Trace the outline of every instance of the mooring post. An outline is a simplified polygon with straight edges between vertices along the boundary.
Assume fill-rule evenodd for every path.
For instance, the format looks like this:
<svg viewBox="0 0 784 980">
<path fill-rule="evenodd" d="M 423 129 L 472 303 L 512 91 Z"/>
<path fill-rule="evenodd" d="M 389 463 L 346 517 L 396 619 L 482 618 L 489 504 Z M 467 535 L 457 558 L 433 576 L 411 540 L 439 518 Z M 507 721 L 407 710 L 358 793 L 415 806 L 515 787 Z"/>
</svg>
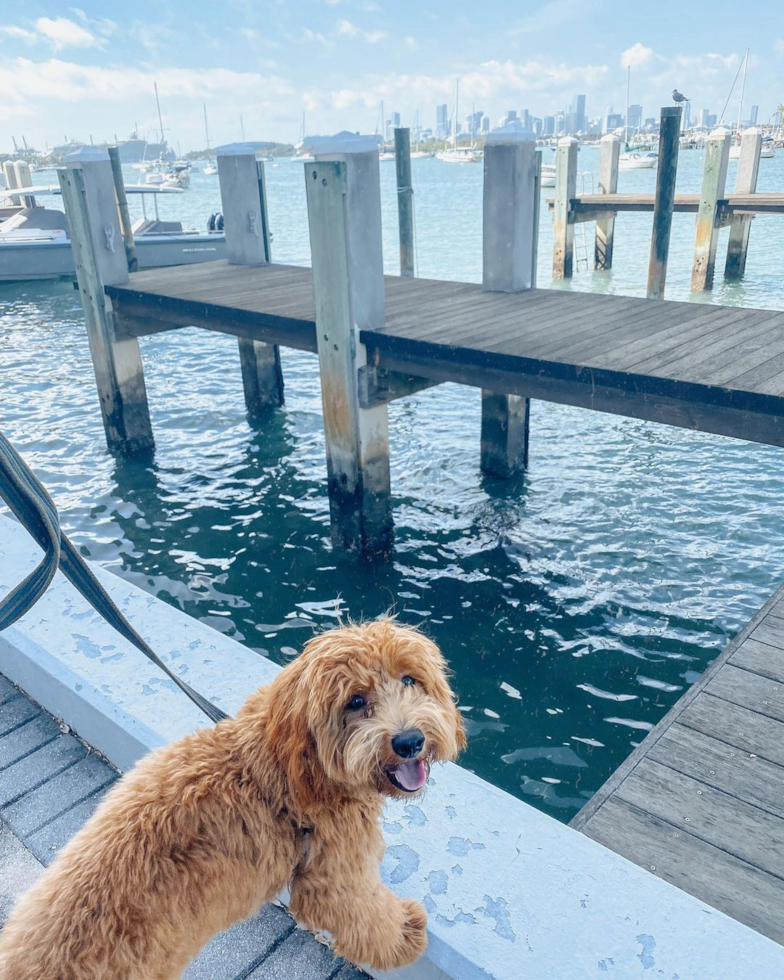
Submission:
<svg viewBox="0 0 784 980">
<path fill-rule="evenodd" d="M 104 286 L 128 282 L 128 274 L 119 221 L 110 161 L 107 153 L 92 147 L 84 147 L 66 157 L 66 168 L 58 170 L 76 270 L 78 289 L 81 297 L 107 441 L 110 450 L 128 454 L 150 451 L 154 445 L 141 357 L 136 338 L 116 342 L 111 302 L 104 292 Z"/>
<path fill-rule="evenodd" d="M 695 249 L 691 281 L 691 291 L 708 290 L 712 288 L 714 277 L 715 263 L 720 227 L 718 201 L 724 196 L 731 138 L 730 132 L 721 126 L 711 133 L 706 142 L 705 163 L 702 186 L 696 223 Z"/>
<path fill-rule="evenodd" d="M 652 236 L 647 285 L 647 298 L 660 299 L 664 296 L 675 193 L 682 108 L 678 106 L 662 107 L 660 119 L 659 155 L 654 204 Z"/>
<path fill-rule="evenodd" d="M 754 194 L 756 189 L 762 142 L 762 135 L 759 129 L 753 127 L 746 130 L 743 134 L 737 172 L 735 192 L 739 194 Z M 739 279 L 744 275 L 747 255 L 752 215 L 734 215 L 730 225 L 728 247 L 725 268 L 725 279 Z"/>
<path fill-rule="evenodd" d="M 411 169 L 410 142 L 410 129 L 397 127 L 394 131 L 397 194 L 398 206 L 400 258 L 400 276 L 414 277 L 415 273 L 413 202 L 413 191 Z"/>
<path fill-rule="evenodd" d="M 123 175 L 119 148 L 111 145 L 108 150 L 110 160 L 121 229 L 125 248 L 128 273 L 138 272 L 138 262 Z"/>
<path fill-rule="evenodd" d="M 613 194 L 617 193 L 620 149 L 620 139 L 613 134 L 607 134 L 600 140 L 600 154 L 598 180 L 598 192 L 602 194 Z M 611 210 L 596 219 L 594 268 L 598 271 L 605 271 L 612 268 L 615 215 Z"/>
<path fill-rule="evenodd" d="M 538 203 L 538 179 L 539 162 L 533 134 L 522 129 L 519 123 L 511 123 L 488 134 L 485 144 L 483 200 L 483 289 L 487 291 L 514 292 L 529 290 L 535 286 Z M 527 397 L 487 391 L 482 391 L 481 470 L 489 476 L 509 478 L 521 473 L 527 465 L 529 432 L 530 401 Z"/>
<path fill-rule="evenodd" d="M 385 324 L 385 309 L 378 151 L 375 138 L 343 133 L 313 140 L 314 163 L 304 164 L 311 248 L 317 336 L 327 456 L 328 484 L 333 544 L 339 548 L 361 552 L 368 557 L 384 557 L 391 549 L 392 534 L 387 405 L 362 410 L 358 402 L 358 371 L 367 364 L 367 351 L 359 336 L 362 329 L 378 329 Z"/>
<path fill-rule="evenodd" d="M 16 172 L 14 165 L 14 161 L 7 160 L 2 163 L 2 168 L 7 190 L 12 190 L 18 187 Z M 17 207 L 21 206 L 21 198 L 15 194 L 5 199 L 5 206 L 10 207 Z"/>
<path fill-rule="evenodd" d="M 219 148 L 216 152 L 228 263 L 236 265 L 261 266 L 271 261 L 271 245 L 266 204 L 266 192 L 263 162 L 257 161 L 254 148 L 246 144 L 231 144 Z M 238 344 L 246 405 L 250 419 L 260 417 L 266 410 L 283 405 L 283 380 L 278 346 L 245 338 L 238 338 Z"/>
<path fill-rule="evenodd" d="M 16 177 L 16 186 L 21 189 L 33 186 L 32 176 L 29 164 L 25 161 L 17 161 L 13 164 Z M 35 196 L 30 195 L 24 195 L 21 199 L 21 205 L 29 209 L 36 206 Z"/>
<path fill-rule="evenodd" d="M 559 140 L 556 155 L 556 178 L 553 220 L 553 279 L 571 278 L 573 271 L 574 233 L 574 218 L 572 210 L 572 202 L 576 194 L 578 140 L 567 136 Z"/>
</svg>

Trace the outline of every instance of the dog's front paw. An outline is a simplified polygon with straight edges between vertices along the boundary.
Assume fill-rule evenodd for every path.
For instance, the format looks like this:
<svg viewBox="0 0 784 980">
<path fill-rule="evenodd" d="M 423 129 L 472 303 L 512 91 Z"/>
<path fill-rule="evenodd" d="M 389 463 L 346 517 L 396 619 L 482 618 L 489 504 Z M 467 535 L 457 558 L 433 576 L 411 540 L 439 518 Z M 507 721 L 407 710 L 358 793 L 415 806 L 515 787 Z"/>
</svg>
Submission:
<svg viewBox="0 0 784 980">
<path fill-rule="evenodd" d="M 427 911 L 421 903 L 412 899 L 403 899 L 402 904 L 405 917 L 403 925 L 403 941 L 410 951 L 410 959 L 406 960 L 406 964 L 413 962 L 423 954 L 427 947 Z"/>
</svg>

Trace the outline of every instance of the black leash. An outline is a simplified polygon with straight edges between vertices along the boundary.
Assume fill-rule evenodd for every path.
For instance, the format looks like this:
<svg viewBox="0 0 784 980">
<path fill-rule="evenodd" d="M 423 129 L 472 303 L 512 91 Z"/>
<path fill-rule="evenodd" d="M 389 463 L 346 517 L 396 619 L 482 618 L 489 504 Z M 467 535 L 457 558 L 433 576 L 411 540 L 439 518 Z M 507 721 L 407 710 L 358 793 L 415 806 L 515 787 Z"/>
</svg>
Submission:
<svg viewBox="0 0 784 980">
<path fill-rule="evenodd" d="M 0 494 L 21 523 L 44 551 L 44 557 L 37 567 L 0 602 L 0 631 L 16 622 L 45 592 L 59 567 L 71 583 L 103 618 L 173 680 L 182 691 L 215 723 L 230 717 L 205 698 L 179 677 L 162 661 L 122 614 L 90 568 L 61 529 L 57 509 L 48 493 L 4 435 L 0 432 Z"/>
</svg>

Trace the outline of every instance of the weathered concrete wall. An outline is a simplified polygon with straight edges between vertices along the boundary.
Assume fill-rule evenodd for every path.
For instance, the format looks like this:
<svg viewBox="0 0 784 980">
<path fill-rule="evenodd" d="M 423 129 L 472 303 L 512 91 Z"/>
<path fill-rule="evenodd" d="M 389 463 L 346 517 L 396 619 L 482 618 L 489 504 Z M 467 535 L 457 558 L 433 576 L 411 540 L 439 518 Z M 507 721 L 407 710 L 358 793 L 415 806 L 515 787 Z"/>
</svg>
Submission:
<svg viewBox="0 0 784 980">
<path fill-rule="evenodd" d="M 430 946 L 425 960 L 393 975 L 400 980 L 557 978 L 563 980 L 627 977 L 705 980 L 784 976 L 784 949 L 461 768 L 450 764 L 435 770 L 425 800 L 389 805 L 385 823 L 388 848 L 382 871 L 393 890 L 423 900 L 429 911 Z M 127 768 L 147 750 L 204 724 L 204 718 L 179 690 L 101 620 L 59 574 L 44 599 L 17 624 L 0 635 L 0 670 L 122 768 Z M 95 569 L 117 603 L 158 652 L 196 688 L 208 693 L 225 709 L 233 712 L 251 689 L 272 679 L 279 667 L 102 569 Z M 6 593 L 38 560 L 36 545 L 16 523 L 0 515 L 0 595 Z"/>
</svg>

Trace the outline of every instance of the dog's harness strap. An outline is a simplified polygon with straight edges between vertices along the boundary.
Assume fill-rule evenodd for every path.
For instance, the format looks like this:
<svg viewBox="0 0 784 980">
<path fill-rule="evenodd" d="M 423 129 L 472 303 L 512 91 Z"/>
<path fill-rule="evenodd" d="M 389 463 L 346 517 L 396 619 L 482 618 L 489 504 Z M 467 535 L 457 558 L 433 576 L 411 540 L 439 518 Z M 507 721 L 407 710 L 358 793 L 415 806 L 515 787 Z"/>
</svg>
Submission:
<svg viewBox="0 0 784 980">
<path fill-rule="evenodd" d="M 155 664 L 214 722 L 230 717 L 186 683 L 163 662 L 123 615 L 69 539 L 61 530 L 56 506 L 45 489 L 4 435 L 0 432 L 0 494 L 23 526 L 34 538 L 45 554 L 38 566 L 0 601 L 0 631 L 11 625 L 27 612 L 43 594 L 51 582 L 58 567 L 73 585 L 105 620 Z"/>
</svg>

